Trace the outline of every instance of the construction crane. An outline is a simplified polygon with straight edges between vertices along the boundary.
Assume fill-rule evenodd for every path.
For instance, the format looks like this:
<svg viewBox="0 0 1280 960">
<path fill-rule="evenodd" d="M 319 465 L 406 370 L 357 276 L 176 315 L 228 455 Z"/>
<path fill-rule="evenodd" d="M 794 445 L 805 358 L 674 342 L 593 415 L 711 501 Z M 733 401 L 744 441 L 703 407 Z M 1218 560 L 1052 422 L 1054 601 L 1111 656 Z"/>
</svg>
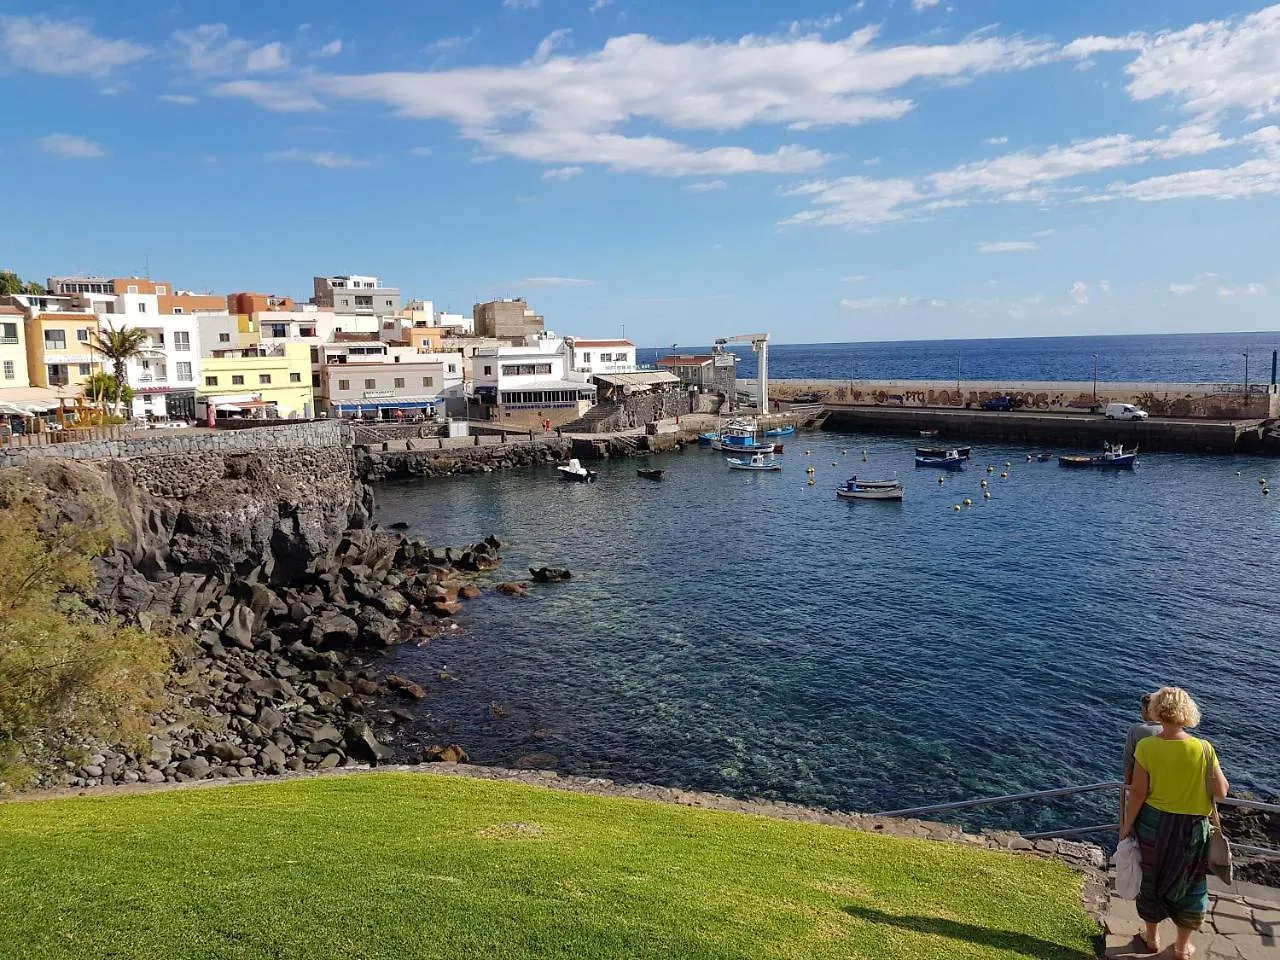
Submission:
<svg viewBox="0 0 1280 960">
<path fill-rule="evenodd" d="M 714 341 L 717 354 L 723 345 L 731 343 L 751 343 L 753 352 L 757 354 L 758 364 L 757 408 L 760 416 L 768 414 L 768 333 L 755 333 L 718 338 Z"/>
</svg>

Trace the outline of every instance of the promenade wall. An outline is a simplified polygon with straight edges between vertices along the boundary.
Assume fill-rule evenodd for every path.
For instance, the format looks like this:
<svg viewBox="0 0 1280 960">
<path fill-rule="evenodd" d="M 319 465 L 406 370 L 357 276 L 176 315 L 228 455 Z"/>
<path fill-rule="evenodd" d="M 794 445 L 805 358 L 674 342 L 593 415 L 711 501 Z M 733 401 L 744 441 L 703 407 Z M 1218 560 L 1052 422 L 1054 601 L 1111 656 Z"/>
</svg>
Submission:
<svg viewBox="0 0 1280 960">
<path fill-rule="evenodd" d="M 1088 412 L 1096 404 L 1116 402 L 1135 403 L 1155 416 L 1221 420 L 1280 417 L 1280 394 L 1266 384 L 1253 385 L 1247 395 L 1240 385 L 1213 383 L 1099 382 L 1095 389 L 1092 381 L 1012 381 L 868 380 L 778 380 L 770 384 L 771 397 L 784 402 L 794 396 L 811 393 L 825 394 L 825 399 L 835 403 L 868 406 L 965 408 L 1002 395 L 1014 396 L 1025 409 L 1049 412 Z"/>
</svg>

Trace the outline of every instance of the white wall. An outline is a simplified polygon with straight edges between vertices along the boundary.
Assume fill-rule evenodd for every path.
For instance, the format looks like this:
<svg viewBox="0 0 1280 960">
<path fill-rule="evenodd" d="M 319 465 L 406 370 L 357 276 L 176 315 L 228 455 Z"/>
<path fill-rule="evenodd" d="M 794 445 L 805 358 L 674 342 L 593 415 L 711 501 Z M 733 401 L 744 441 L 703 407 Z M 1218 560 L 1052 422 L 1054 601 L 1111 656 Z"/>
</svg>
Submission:
<svg viewBox="0 0 1280 960">
<path fill-rule="evenodd" d="M 636 347 L 632 345 L 617 345 L 597 346 L 587 343 L 574 343 L 572 350 L 572 369 L 590 375 L 610 373 L 627 373 L 636 371 Z"/>
</svg>

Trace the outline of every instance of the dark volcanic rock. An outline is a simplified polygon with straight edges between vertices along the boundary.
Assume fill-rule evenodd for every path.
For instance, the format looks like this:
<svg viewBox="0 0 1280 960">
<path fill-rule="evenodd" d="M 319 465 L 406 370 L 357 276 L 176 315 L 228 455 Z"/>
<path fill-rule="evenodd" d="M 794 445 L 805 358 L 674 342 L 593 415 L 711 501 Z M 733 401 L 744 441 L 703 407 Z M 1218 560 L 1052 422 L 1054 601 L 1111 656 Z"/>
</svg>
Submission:
<svg viewBox="0 0 1280 960">
<path fill-rule="evenodd" d="M 415 700 L 421 700 L 426 698 L 427 692 L 422 686 L 397 674 L 389 674 L 386 679 L 387 687 Z"/>
<path fill-rule="evenodd" d="M 421 759 L 425 762 L 437 762 L 466 763 L 469 759 L 465 751 L 457 744 L 441 745 L 435 744 L 424 748 Z"/>
<path fill-rule="evenodd" d="M 572 575 L 569 569 L 549 567 L 544 566 L 540 568 L 529 568 L 530 573 L 535 581 L 544 583 L 559 582 L 570 580 Z"/>
</svg>

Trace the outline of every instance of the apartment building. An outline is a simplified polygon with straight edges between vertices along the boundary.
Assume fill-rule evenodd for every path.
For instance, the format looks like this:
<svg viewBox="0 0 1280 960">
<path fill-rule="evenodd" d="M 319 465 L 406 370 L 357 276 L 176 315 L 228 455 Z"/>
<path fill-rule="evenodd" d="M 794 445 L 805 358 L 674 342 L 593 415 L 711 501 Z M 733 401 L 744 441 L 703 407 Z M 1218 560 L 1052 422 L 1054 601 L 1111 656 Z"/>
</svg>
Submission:
<svg viewBox="0 0 1280 960">
<path fill-rule="evenodd" d="M 25 388 L 30 385 L 25 333 L 25 314 L 20 308 L 3 303 L 0 307 L 0 389 Z"/>
<path fill-rule="evenodd" d="M 473 308 L 474 332 L 479 336 L 500 339 L 513 346 L 523 345 L 527 338 L 540 336 L 545 330 L 544 317 L 531 310 L 524 298 L 497 300 L 475 304 Z"/>
<path fill-rule="evenodd" d="M 314 276 L 312 305 L 329 309 L 340 315 L 358 315 L 384 317 L 393 317 L 399 312 L 401 301 L 399 288 L 383 287 L 377 277 L 356 275 L 341 275 L 330 277 Z"/>
<path fill-rule="evenodd" d="M 630 341 L 623 339 L 607 339 L 595 340 L 579 338 L 565 338 L 570 352 L 570 369 L 591 376 L 598 374 L 630 373 L 636 371 L 636 345 Z"/>
<path fill-rule="evenodd" d="M 585 375 L 571 371 L 569 346 L 552 332 L 547 331 L 520 346 L 503 346 L 477 351 L 472 360 L 475 399 L 485 408 L 488 416 L 506 425 L 533 426 L 549 419 L 553 426 L 575 420 L 594 405 L 597 389 Z"/>
<path fill-rule="evenodd" d="M 221 348 L 215 345 L 207 347 L 201 361 L 201 379 L 197 389 L 197 412 L 202 421 L 209 422 L 212 409 L 213 419 L 241 417 L 274 419 L 311 418 L 315 413 L 311 376 L 310 349 L 306 343 L 294 342 L 247 348 Z"/>
<path fill-rule="evenodd" d="M 42 310 L 36 307 L 27 311 L 24 320 L 25 347 L 29 382 L 33 386 L 57 389 L 79 387 L 92 375 L 103 370 L 102 357 L 91 350 L 92 335 L 99 330 L 98 316 L 91 312 L 80 312 L 69 309 Z"/>
<path fill-rule="evenodd" d="M 332 342 L 319 347 L 321 362 L 313 368 L 313 384 L 321 410 L 331 416 L 392 420 L 436 413 L 441 406 L 452 400 L 457 406 L 464 403 L 462 359 L 459 355 L 421 353 L 407 343 L 383 341 L 377 334 L 338 333 Z"/>
</svg>

